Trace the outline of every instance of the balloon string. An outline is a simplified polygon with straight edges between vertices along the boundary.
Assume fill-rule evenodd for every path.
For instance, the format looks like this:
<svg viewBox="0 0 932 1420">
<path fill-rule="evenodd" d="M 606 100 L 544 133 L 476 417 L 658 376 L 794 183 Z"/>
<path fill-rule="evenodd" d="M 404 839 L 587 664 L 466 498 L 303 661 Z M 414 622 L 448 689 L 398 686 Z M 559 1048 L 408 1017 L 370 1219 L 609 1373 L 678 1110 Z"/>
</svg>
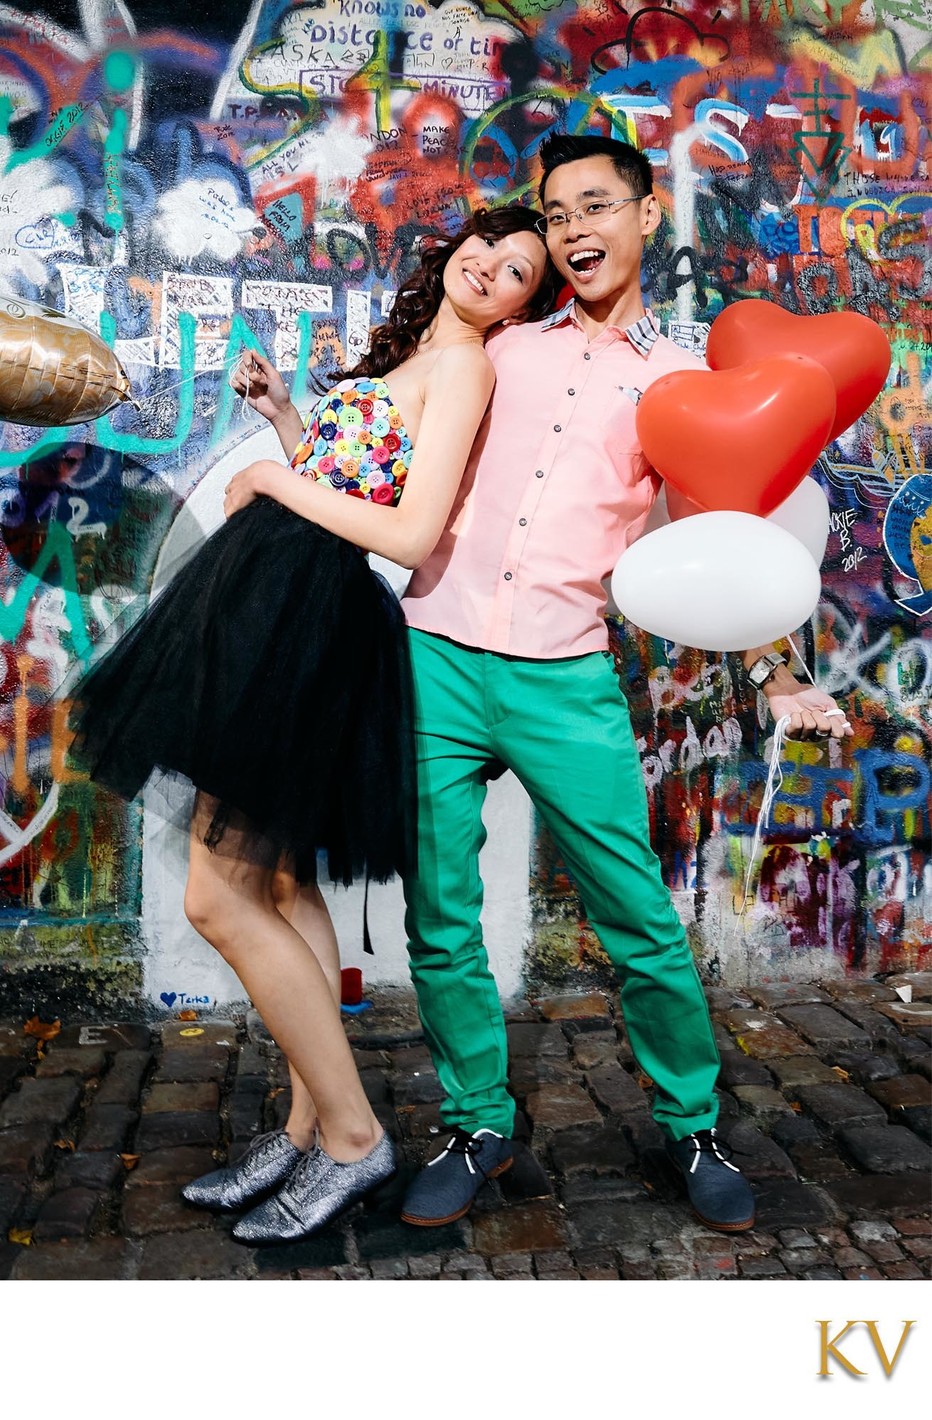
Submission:
<svg viewBox="0 0 932 1420">
<path fill-rule="evenodd" d="M 772 746 L 769 770 L 751 847 L 750 858 L 744 885 L 743 901 L 735 923 L 734 934 L 736 935 L 747 908 L 750 892 L 751 878 L 764 831 L 767 826 L 773 802 L 783 783 L 782 754 L 790 719 L 790 715 L 783 715 L 776 723 Z"/>
<path fill-rule="evenodd" d="M 734 930 L 736 935 L 748 905 L 751 878 L 757 854 L 759 850 L 763 833 L 766 828 L 774 799 L 782 786 L 783 776 L 781 761 L 790 716 L 783 716 L 777 722 L 774 735 L 770 766 L 755 830 L 744 888 L 742 904 L 737 917 Z M 817 684 L 792 636 L 788 634 L 785 636 L 811 684 L 818 690 Z M 840 708 L 822 712 L 827 716 L 845 716 Z"/>
<path fill-rule="evenodd" d="M 810 672 L 804 659 L 791 635 L 787 634 L 785 638 L 789 643 L 793 650 L 799 663 L 802 667 L 811 684 L 816 688 L 818 688 L 814 679 Z"/>
<path fill-rule="evenodd" d="M 162 387 L 148 396 L 138 400 L 133 397 L 130 401 L 139 414 L 144 415 L 143 406 L 195 380 L 199 375 L 194 374 Z M 243 370 L 246 386 L 240 405 L 240 413 L 242 418 L 247 418 L 249 411 L 249 367 L 244 365 Z M 228 383 L 232 389 L 233 374 L 236 369 L 235 365 L 228 375 Z M 201 413 L 213 413 L 218 406 L 216 402 Z"/>
</svg>

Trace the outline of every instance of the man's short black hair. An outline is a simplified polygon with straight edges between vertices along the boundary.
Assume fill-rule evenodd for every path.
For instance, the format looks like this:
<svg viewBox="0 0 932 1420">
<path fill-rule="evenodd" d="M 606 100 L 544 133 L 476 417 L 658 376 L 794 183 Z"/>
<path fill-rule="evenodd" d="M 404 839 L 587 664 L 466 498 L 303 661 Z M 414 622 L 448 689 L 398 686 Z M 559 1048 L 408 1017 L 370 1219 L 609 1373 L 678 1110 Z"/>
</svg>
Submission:
<svg viewBox="0 0 932 1420">
<path fill-rule="evenodd" d="M 649 160 L 631 144 L 599 135 L 583 135 L 553 134 L 541 144 L 540 153 L 543 169 L 539 190 L 540 202 L 544 202 L 547 181 L 554 170 L 567 163 L 598 156 L 606 156 L 611 160 L 617 174 L 630 188 L 632 195 L 645 196 L 652 192 L 652 169 Z"/>
</svg>

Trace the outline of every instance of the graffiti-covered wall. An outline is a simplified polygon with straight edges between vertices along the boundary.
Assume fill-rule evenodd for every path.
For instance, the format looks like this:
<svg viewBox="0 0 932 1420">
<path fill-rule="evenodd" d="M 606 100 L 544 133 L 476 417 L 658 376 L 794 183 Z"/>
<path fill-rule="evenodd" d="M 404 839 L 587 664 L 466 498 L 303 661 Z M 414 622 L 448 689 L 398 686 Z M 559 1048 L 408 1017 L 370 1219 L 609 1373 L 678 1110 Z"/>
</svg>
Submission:
<svg viewBox="0 0 932 1420">
<path fill-rule="evenodd" d="M 842 700 L 856 733 L 844 746 L 789 745 L 771 825 L 747 886 L 749 851 L 767 768 L 768 726 L 728 657 L 708 657 L 618 626 L 617 665 L 636 716 L 657 849 L 699 955 L 731 977 L 919 966 L 932 938 L 929 757 L 932 674 L 932 474 L 928 473 L 930 334 L 929 38 L 921 0 L 670 0 L 662 5 L 596 0 L 269 0 L 191 5 L 177 0 L 51 0 L 38 7 L 0 6 L 0 295 L 42 300 L 100 331 L 128 369 L 139 403 L 88 425 L 48 431 L 4 425 L 0 450 L 0 641 L 0 964 L 5 972 L 102 983 L 112 1001 L 138 994 L 147 944 L 141 920 L 141 810 L 101 800 L 68 759 L 67 702 L 48 693 L 144 603 L 167 534 L 207 470 L 231 455 L 258 425 L 240 409 L 226 378 L 244 345 L 258 345 L 290 375 L 299 404 L 313 370 L 352 363 L 429 230 L 453 230 L 472 205 L 534 195 L 540 141 L 552 130 L 601 131 L 638 143 L 654 163 L 664 218 L 645 255 L 645 294 L 673 339 L 701 351 L 709 324 L 728 302 L 757 295 L 802 315 L 856 309 L 883 324 L 894 349 L 889 385 L 865 416 L 825 452 L 814 472 L 832 504 L 822 603 L 800 646 L 820 684 Z M 532 852 L 532 975 L 558 977 L 599 966 L 599 954 L 562 865 L 542 832 Z"/>
</svg>

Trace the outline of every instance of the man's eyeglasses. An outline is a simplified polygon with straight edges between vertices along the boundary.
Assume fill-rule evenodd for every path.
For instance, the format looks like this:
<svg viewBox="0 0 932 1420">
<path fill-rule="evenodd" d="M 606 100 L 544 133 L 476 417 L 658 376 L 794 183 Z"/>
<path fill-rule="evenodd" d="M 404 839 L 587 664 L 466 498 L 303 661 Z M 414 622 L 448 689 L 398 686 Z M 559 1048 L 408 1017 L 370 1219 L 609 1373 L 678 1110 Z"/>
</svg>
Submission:
<svg viewBox="0 0 932 1420">
<path fill-rule="evenodd" d="M 545 235 L 548 230 L 558 230 L 575 217 L 584 225 L 597 225 L 606 220 L 616 207 L 631 202 L 641 201 L 647 193 L 607 202 L 601 201 L 591 202 L 584 207 L 564 213 L 558 212 L 539 218 L 534 225 L 540 234 Z"/>
</svg>

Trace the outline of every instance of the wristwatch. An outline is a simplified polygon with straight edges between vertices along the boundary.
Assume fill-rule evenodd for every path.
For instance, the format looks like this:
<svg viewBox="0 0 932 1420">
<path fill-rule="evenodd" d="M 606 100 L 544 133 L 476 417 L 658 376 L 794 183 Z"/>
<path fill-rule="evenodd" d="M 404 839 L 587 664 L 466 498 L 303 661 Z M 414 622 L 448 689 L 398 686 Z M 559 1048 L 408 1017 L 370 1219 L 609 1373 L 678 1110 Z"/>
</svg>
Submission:
<svg viewBox="0 0 932 1420">
<path fill-rule="evenodd" d="M 779 666 L 787 664 L 786 658 L 774 651 L 760 656 L 747 670 L 748 681 L 759 691 L 769 681 Z"/>
</svg>

